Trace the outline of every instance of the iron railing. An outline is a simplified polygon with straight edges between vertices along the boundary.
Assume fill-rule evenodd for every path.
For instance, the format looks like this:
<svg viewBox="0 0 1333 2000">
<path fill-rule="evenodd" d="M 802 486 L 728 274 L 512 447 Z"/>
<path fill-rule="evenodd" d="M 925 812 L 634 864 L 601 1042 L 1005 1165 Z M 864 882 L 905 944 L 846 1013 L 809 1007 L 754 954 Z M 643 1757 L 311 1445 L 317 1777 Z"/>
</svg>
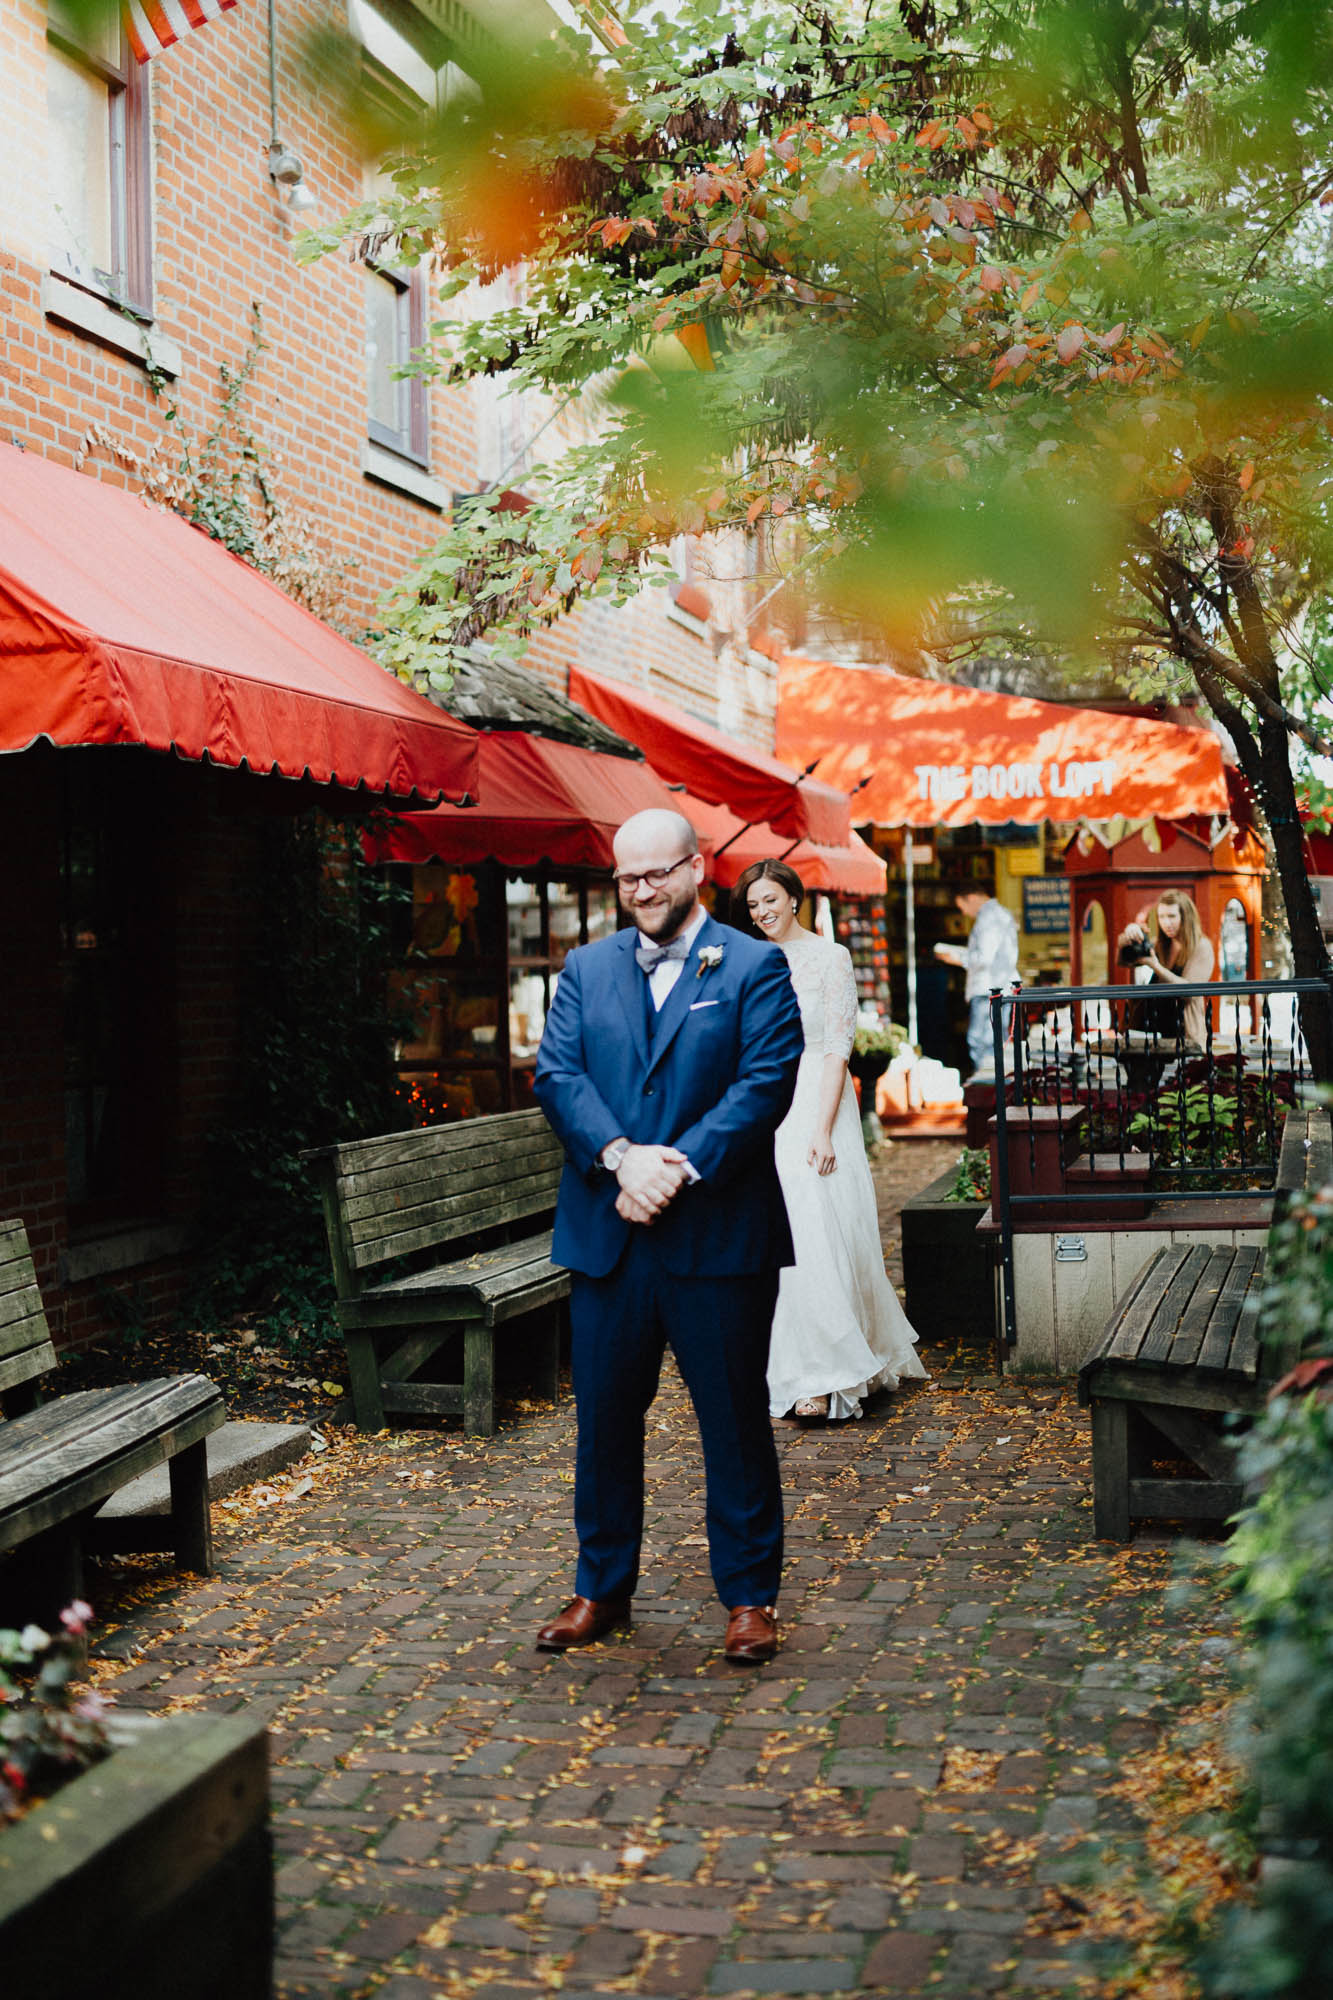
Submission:
<svg viewBox="0 0 1333 2000">
<path fill-rule="evenodd" d="M 1330 1039 L 1330 988 L 1323 980 L 1255 982 L 992 990 L 991 1015 L 996 1078 L 995 1216 L 1000 1230 L 1005 1346 L 1017 1341 L 1013 1241 L 1015 1222 L 1035 1209 L 1058 1210 L 1074 1223 L 1080 1210 L 1102 1216 L 1143 1203 L 1264 1202 L 1274 1194 L 1285 1111 L 1308 1095 L 1314 1082 L 1308 1038 Z M 1202 1040 L 1186 1040 L 1185 1002 L 1202 1000 Z"/>
</svg>

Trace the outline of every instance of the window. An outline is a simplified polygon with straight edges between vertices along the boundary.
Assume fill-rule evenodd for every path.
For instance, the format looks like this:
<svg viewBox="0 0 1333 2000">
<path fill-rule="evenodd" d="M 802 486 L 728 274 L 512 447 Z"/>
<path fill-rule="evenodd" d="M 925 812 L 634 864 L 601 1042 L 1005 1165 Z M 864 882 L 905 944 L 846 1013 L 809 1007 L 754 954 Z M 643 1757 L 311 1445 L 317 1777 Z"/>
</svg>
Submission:
<svg viewBox="0 0 1333 2000">
<path fill-rule="evenodd" d="M 565 957 L 574 946 L 615 932 L 618 919 L 617 897 L 611 884 L 584 871 L 560 878 L 544 867 L 524 876 L 507 872 L 490 862 L 469 869 L 436 863 L 414 866 L 410 941 L 405 939 L 404 962 L 389 982 L 399 1089 L 415 1123 L 450 1120 L 531 1105 L 533 1071 L 547 1012 Z"/>
<path fill-rule="evenodd" d="M 51 264 L 54 271 L 83 288 L 123 304 L 147 318 L 151 312 L 151 231 L 148 84 L 143 68 L 134 58 L 117 15 L 97 10 L 74 21 L 55 6 L 48 17 L 47 88 Z"/>
<path fill-rule="evenodd" d="M 369 414 L 368 432 L 371 442 L 425 466 L 429 455 L 429 415 L 426 383 L 418 378 L 400 376 L 397 372 L 425 340 L 425 272 L 374 265 L 367 267 L 367 347 Z"/>
<path fill-rule="evenodd" d="M 369 261 L 366 274 L 367 307 L 368 436 L 370 444 L 424 468 L 429 464 L 429 403 L 426 383 L 398 373 L 426 342 L 426 275 L 423 269 Z M 452 43 L 429 13 L 405 0 L 349 0 L 349 26 L 362 51 L 362 85 L 368 105 L 392 128 L 406 135 L 443 107 L 466 80 L 449 57 Z M 393 467 L 380 464 L 373 472 L 393 482 Z M 366 194 L 372 199 L 379 177 L 371 174 Z"/>
</svg>

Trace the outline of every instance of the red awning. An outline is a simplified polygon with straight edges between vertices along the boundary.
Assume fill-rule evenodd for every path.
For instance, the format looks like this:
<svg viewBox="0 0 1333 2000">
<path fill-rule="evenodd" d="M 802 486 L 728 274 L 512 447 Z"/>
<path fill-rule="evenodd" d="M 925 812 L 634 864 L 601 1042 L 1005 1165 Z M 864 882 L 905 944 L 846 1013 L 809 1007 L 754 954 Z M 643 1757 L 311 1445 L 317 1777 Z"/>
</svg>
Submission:
<svg viewBox="0 0 1333 2000">
<path fill-rule="evenodd" d="M 851 829 L 847 795 L 830 785 L 800 778 L 797 771 L 693 718 L 660 697 L 612 683 L 575 666 L 570 670 L 569 696 L 642 750 L 659 775 L 670 783 L 684 784 L 696 798 L 727 808 L 748 824 L 767 823 L 790 840 L 801 836 L 829 845 L 846 844 Z"/>
<path fill-rule="evenodd" d="M 172 514 L 152 510 L 137 496 L 27 452 L 0 446 L 0 751 L 20 751 L 43 739 L 60 746 L 133 744 L 230 767 L 367 789 L 401 799 L 462 798 L 476 792 L 476 733 L 408 688 L 223 547 Z"/>
<path fill-rule="evenodd" d="M 619 825 L 633 813 L 652 808 L 682 811 L 684 806 L 646 763 L 520 732 L 482 732 L 479 747 L 478 806 L 464 811 L 447 805 L 399 816 L 382 832 L 367 836 L 367 852 L 374 860 L 417 862 L 436 860 L 464 863 L 493 859 L 512 867 L 529 867 L 541 861 L 609 870 L 613 866 L 612 841 Z"/>
<path fill-rule="evenodd" d="M 1171 820 L 1195 814 L 1227 813 L 1228 798 L 1219 740 L 1210 731 L 906 677 L 884 669 L 841 666 L 788 656 L 780 664 L 777 724 L 778 749 L 788 758 L 817 759 L 821 777 L 850 788 L 865 778 L 864 817 L 882 825 L 922 826 L 1159 816 Z"/>
<path fill-rule="evenodd" d="M 687 795 L 679 803 L 713 851 L 709 867 L 710 878 L 722 887 L 732 888 L 741 873 L 755 861 L 780 857 L 796 870 L 807 888 L 852 897 L 882 895 L 886 887 L 886 864 L 853 829 L 846 844 L 824 846 L 805 840 L 794 845 L 770 825 L 748 826 L 728 810 Z"/>
</svg>

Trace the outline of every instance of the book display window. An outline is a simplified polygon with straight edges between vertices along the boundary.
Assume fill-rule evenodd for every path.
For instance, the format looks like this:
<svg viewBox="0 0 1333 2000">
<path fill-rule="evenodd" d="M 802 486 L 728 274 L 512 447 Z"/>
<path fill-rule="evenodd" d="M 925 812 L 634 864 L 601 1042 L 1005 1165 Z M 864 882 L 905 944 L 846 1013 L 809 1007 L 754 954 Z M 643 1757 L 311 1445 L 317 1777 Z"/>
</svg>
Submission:
<svg viewBox="0 0 1333 2000">
<path fill-rule="evenodd" d="M 533 1102 L 532 1076 L 546 1017 L 564 959 L 571 949 L 616 929 L 616 898 L 610 880 L 584 871 L 508 871 L 491 862 L 465 867 L 431 862 L 411 867 L 410 934 L 390 989 L 396 1074 L 416 1123 L 447 1121 L 527 1106 Z"/>
</svg>

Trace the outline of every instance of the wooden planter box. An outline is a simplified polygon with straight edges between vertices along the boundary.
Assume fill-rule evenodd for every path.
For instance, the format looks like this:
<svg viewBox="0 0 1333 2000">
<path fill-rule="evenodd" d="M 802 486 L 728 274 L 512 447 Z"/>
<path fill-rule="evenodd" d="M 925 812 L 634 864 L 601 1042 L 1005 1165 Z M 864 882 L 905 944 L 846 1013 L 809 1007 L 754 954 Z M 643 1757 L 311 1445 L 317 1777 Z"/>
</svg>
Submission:
<svg viewBox="0 0 1333 2000">
<path fill-rule="evenodd" d="M 956 1179 L 956 1169 L 948 1170 L 905 1204 L 900 1216 L 906 1312 L 921 1342 L 962 1338 L 983 1345 L 994 1338 L 994 1297 L 988 1247 L 977 1235 L 977 1223 L 989 1210 L 985 1201 L 952 1201 L 944 1198 Z"/>
<path fill-rule="evenodd" d="M 182 1715 L 132 1719 L 129 1741 L 0 1835 L 0 1985 L 7 1994 L 67 2000 L 271 2000 L 272 1993 L 273 1901 L 266 1731 L 251 1720 Z"/>
</svg>

